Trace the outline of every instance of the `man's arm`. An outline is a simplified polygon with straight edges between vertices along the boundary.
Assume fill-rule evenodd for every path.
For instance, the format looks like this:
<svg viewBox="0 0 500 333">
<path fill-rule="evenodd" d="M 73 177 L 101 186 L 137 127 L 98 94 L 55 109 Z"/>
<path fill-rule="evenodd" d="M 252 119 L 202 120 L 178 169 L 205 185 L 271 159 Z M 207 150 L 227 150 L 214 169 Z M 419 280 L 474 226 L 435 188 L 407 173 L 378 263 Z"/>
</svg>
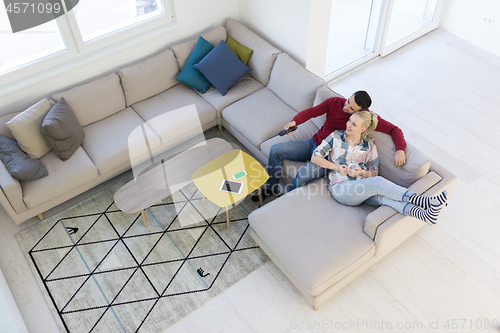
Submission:
<svg viewBox="0 0 500 333">
<path fill-rule="evenodd" d="M 406 157 L 405 152 L 406 146 L 406 142 L 404 138 L 404 135 L 401 129 L 395 125 L 385 120 L 378 115 L 378 124 L 375 130 L 379 132 L 385 133 L 391 135 L 391 136 L 396 148 L 396 151 L 394 156 L 393 165 L 396 167 L 404 165 L 406 162 Z"/>
<path fill-rule="evenodd" d="M 292 120 L 296 125 L 300 125 L 308 120 L 322 115 L 328 112 L 329 109 L 335 105 L 335 103 L 342 103 L 342 98 L 337 97 L 333 97 L 327 99 L 321 103 L 316 106 L 306 109 L 298 113 Z"/>
</svg>

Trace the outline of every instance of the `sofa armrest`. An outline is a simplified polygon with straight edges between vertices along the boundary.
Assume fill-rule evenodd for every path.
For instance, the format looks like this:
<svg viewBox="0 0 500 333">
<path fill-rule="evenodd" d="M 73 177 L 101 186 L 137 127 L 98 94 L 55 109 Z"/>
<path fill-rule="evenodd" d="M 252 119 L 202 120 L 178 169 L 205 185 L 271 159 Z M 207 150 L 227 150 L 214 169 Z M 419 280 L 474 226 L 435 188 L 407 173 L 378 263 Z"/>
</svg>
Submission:
<svg viewBox="0 0 500 333">
<path fill-rule="evenodd" d="M 364 230 L 367 235 L 373 238 L 376 245 L 376 256 L 380 258 L 384 256 L 391 251 L 426 224 L 418 219 L 396 213 L 393 209 L 395 213 L 391 216 L 382 221 L 367 217 Z M 434 162 L 432 162 L 429 173 L 421 179 L 410 186 L 409 189 L 418 193 L 425 191 L 421 194 L 428 196 L 434 196 L 446 189 L 449 197 L 457 178 L 453 173 Z M 385 217 L 379 217 L 380 220 Z M 377 212 L 374 217 L 378 214 Z"/>
<path fill-rule="evenodd" d="M 366 234 L 373 239 L 375 239 L 378 227 L 387 220 L 398 213 L 397 211 L 392 208 L 388 206 L 381 206 L 366 216 L 364 228 L 365 235 Z M 432 171 L 411 185 L 408 189 L 418 194 L 422 194 L 430 189 L 435 185 L 442 180 L 442 177 Z"/>
<path fill-rule="evenodd" d="M 18 179 L 13 178 L 7 170 L 2 162 L 0 162 L 0 186 L 3 193 L 10 204 L 13 210 L 18 214 L 28 210 L 23 200 L 22 188 Z"/>
</svg>

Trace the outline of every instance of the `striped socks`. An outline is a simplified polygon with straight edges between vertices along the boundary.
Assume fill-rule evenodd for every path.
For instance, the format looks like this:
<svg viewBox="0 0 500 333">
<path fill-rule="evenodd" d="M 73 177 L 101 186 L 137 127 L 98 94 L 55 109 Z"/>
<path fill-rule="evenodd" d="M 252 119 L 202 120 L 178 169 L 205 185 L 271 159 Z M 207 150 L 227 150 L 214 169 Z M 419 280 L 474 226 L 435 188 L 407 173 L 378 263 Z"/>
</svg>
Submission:
<svg viewBox="0 0 500 333">
<path fill-rule="evenodd" d="M 440 194 L 436 196 L 432 197 L 430 197 L 420 196 L 414 193 L 409 197 L 408 202 L 420 207 L 425 210 L 431 208 L 431 203 L 435 200 L 437 200 L 437 204 L 441 205 L 445 205 L 447 201 L 447 191 L 445 190 Z"/>
<path fill-rule="evenodd" d="M 442 203 L 437 199 L 434 199 L 430 204 L 430 208 L 426 209 L 425 210 L 413 204 L 409 210 L 407 215 L 417 218 L 425 222 L 430 225 L 435 225 L 437 221 L 438 216 L 446 202 Z"/>
</svg>

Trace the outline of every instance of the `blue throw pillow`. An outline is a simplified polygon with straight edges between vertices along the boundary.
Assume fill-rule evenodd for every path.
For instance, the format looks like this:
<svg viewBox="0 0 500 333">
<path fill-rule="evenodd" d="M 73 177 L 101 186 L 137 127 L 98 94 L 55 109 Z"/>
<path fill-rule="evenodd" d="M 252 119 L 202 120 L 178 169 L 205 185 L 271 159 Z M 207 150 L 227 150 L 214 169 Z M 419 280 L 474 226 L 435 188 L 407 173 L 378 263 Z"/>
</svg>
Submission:
<svg viewBox="0 0 500 333">
<path fill-rule="evenodd" d="M 246 65 L 240 60 L 226 43 L 222 39 L 216 47 L 197 64 L 193 66 L 200 71 L 222 95 L 225 95 L 229 89 L 235 85 L 251 68 Z"/>
<path fill-rule="evenodd" d="M 190 55 L 185 65 L 180 73 L 176 79 L 179 81 L 188 85 L 202 93 L 205 93 L 210 87 L 210 82 L 206 79 L 204 75 L 200 73 L 197 69 L 193 68 L 193 65 L 199 62 L 214 48 L 212 44 L 200 36 L 194 49 Z"/>
</svg>

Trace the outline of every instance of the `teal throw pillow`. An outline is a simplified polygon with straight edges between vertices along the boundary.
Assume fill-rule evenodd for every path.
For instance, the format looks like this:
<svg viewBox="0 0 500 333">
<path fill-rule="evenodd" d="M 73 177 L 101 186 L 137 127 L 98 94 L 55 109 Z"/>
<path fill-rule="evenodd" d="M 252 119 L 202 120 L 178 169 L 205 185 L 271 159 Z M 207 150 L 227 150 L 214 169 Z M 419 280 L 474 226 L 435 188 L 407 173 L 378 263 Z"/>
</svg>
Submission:
<svg viewBox="0 0 500 333">
<path fill-rule="evenodd" d="M 197 69 L 192 67 L 199 62 L 214 48 L 212 44 L 200 36 L 194 49 L 190 55 L 187 61 L 182 70 L 176 79 L 181 82 L 193 88 L 202 93 L 205 93 L 210 87 L 210 82 L 206 79 L 204 75 L 200 73 Z"/>
<path fill-rule="evenodd" d="M 222 39 L 215 48 L 197 64 L 193 66 L 200 71 L 222 95 L 225 95 L 229 89 L 233 87 L 251 68 L 246 65 L 242 62 L 225 42 Z"/>
</svg>

